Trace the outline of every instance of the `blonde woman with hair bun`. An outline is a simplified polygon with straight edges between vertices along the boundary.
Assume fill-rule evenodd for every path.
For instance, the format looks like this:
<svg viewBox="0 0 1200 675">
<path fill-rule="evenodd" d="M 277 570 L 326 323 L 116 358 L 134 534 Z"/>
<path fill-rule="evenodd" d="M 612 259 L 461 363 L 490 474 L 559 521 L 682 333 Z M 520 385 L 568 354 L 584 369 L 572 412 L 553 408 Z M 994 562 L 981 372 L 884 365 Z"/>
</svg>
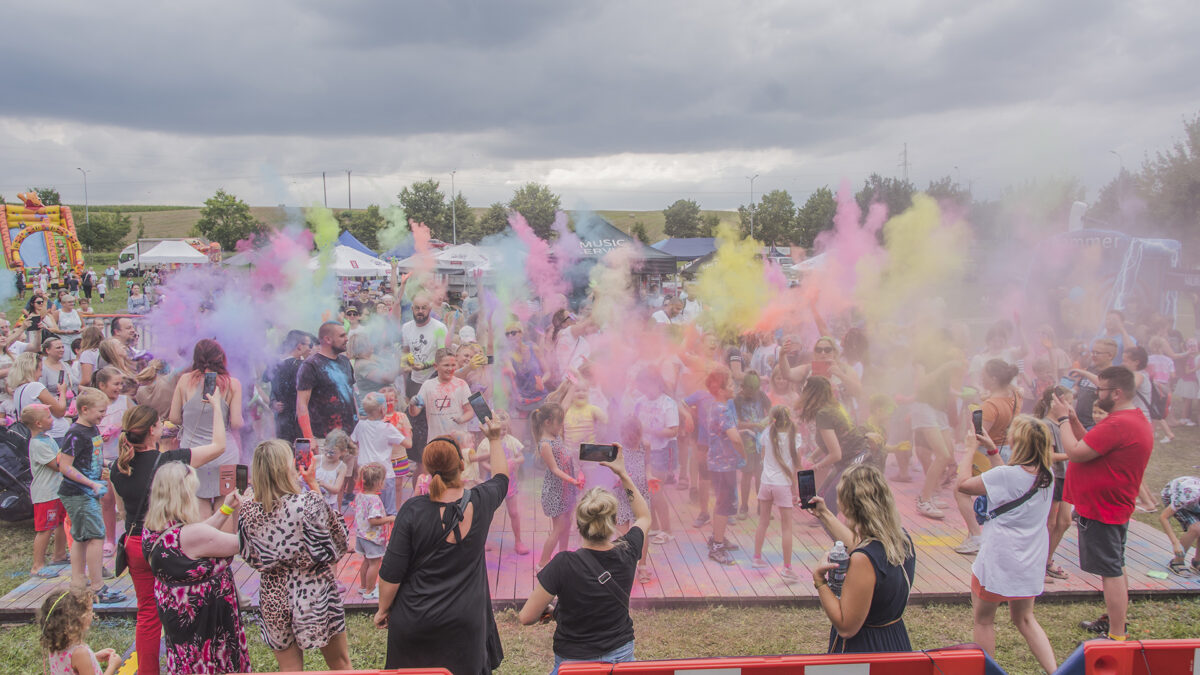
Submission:
<svg viewBox="0 0 1200 675">
<path fill-rule="evenodd" d="M 616 474 L 636 519 L 626 535 L 612 540 L 617 531 L 618 498 L 603 488 L 593 488 L 584 494 L 575 507 L 575 521 L 582 540 L 581 550 L 559 552 L 538 574 L 534 590 L 518 614 L 521 624 L 530 625 L 542 619 L 555 595 L 559 600 L 553 612 L 557 622 L 554 638 L 555 663 L 551 675 L 556 675 L 561 663 L 573 661 L 625 662 L 634 660 L 634 628 L 629 612 L 629 598 L 651 517 L 650 507 L 627 471 L 621 447 L 617 445 L 615 461 L 599 463 Z"/>
</svg>

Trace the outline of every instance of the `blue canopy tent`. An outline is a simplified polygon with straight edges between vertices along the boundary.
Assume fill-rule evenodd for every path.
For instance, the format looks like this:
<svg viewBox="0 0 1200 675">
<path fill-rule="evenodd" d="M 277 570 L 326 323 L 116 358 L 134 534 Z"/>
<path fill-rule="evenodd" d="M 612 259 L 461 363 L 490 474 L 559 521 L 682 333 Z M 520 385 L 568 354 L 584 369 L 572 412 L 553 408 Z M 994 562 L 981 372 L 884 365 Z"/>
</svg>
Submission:
<svg viewBox="0 0 1200 675">
<path fill-rule="evenodd" d="M 668 238 L 652 244 L 652 248 L 675 257 L 676 261 L 686 263 L 713 253 L 716 248 L 715 238 L 698 238 Z"/>
<path fill-rule="evenodd" d="M 376 257 L 376 253 L 367 247 L 353 235 L 347 231 L 343 231 L 339 236 L 337 240 L 338 244 L 354 249 L 369 256 Z"/>
</svg>

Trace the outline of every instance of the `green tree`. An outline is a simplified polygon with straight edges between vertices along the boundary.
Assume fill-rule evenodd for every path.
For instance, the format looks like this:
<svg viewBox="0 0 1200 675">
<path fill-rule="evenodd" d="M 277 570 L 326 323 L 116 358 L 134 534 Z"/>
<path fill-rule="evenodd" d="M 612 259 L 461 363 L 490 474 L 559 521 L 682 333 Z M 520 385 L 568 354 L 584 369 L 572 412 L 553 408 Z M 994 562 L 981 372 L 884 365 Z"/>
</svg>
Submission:
<svg viewBox="0 0 1200 675">
<path fill-rule="evenodd" d="M 205 201 L 205 205 L 201 210 L 201 216 L 193 230 L 195 234 L 217 242 L 227 251 L 234 251 L 238 241 L 262 234 L 268 229 L 265 224 L 259 221 L 251 214 L 249 206 L 235 196 L 226 192 L 222 189 L 218 189 L 214 196 Z"/>
<path fill-rule="evenodd" d="M 454 224 L 456 220 L 457 226 L 458 241 L 468 241 L 466 234 L 477 230 L 476 217 L 472 209 L 463 195 L 460 190 L 454 197 L 452 201 L 451 218 L 451 232 L 453 238 Z"/>
<path fill-rule="evenodd" d="M 721 220 L 719 215 L 715 213 L 710 213 L 703 216 L 700 231 L 699 229 L 698 236 L 703 237 L 714 237 Z"/>
<path fill-rule="evenodd" d="M 930 181 L 925 193 L 941 203 L 951 203 L 963 207 L 969 207 L 973 199 L 970 191 L 959 184 L 947 175 L 935 181 Z"/>
<path fill-rule="evenodd" d="M 415 182 L 410 186 L 403 188 L 398 196 L 402 208 L 410 221 L 426 225 L 430 230 L 433 237 L 448 242 L 451 238 L 450 212 L 444 194 L 439 190 L 439 182 L 432 179 Z"/>
<path fill-rule="evenodd" d="M 1136 212 L 1144 209 L 1144 202 L 1141 197 L 1140 184 L 1141 177 L 1130 172 L 1122 167 L 1116 176 L 1100 190 L 1094 203 L 1089 206 L 1086 216 L 1106 223 L 1111 227 L 1125 230 L 1127 218 L 1137 216 Z"/>
<path fill-rule="evenodd" d="M 557 211 L 562 207 L 560 197 L 552 192 L 548 186 L 530 182 L 515 191 L 513 196 L 508 204 L 509 208 L 521 214 L 528 223 L 535 234 L 543 239 L 550 240 L 554 235 L 552 227 Z"/>
<path fill-rule="evenodd" d="M 342 231 L 348 232 L 370 249 L 375 250 L 379 249 L 378 235 L 380 230 L 387 226 L 379 205 L 371 204 L 365 210 L 355 211 L 342 211 L 336 214 L 336 218 Z"/>
<path fill-rule="evenodd" d="M 633 223 L 629 233 L 643 243 L 648 244 L 650 243 L 649 238 L 649 234 L 644 223 L 639 220 Z"/>
<path fill-rule="evenodd" d="M 1156 153 L 1155 158 L 1145 160 L 1138 182 L 1140 194 L 1147 203 L 1149 222 L 1158 224 L 1168 234 L 1178 239 L 1190 239 L 1200 221 L 1200 114 L 1184 122 L 1184 138 L 1176 142 L 1170 150 Z"/>
<path fill-rule="evenodd" d="M 482 216 L 476 220 L 464 231 L 460 226 L 460 241 L 477 243 L 486 237 L 503 232 L 509 227 L 508 219 L 509 209 L 505 204 L 497 202 L 492 204 Z"/>
<path fill-rule="evenodd" d="M 795 229 L 796 235 L 795 243 L 806 248 L 812 248 L 817 237 L 820 233 L 833 228 L 833 221 L 837 206 L 834 194 L 828 186 L 822 186 L 812 192 L 804 204 L 797 212 Z"/>
<path fill-rule="evenodd" d="M 34 188 L 34 190 L 43 204 L 47 206 L 52 205 L 61 205 L 61 200 L 59 192 L 55 188 L 49 187 L 42 187 L 40 188 Z"/>
<path fill-rule="evenodd" d="M 894 178 L 884 178 L 877 174 L 872 174 L 864 183 L 864 187 L 855 195 L 856 201 L 864 213 L 868 210 L 871 204 L 878 202 L 886 205 L 888 217 L 898 215 L 911 207 L 915 188 L 909 180 Z"/>
<path fill-rule="evenodd" d="M 794 229 L 795 225 L 796 208 L 791 196 L 786 190 L 774 190 L 763 195 L 762 201 L 756 207 L 753 216 L 753 232 L 751 232 L 751 209 L 741 205 L 739 209 L 743 237 L 752 235 L 758 240 L 770 245 L 790 243 L 795 237 Z"/>
<path fill-rule="evenodd" d="M 139 240 L 145 238 L 145 227 L 143 217 L 139 215 L 138 220 L 138 226 L 136 235 L 135 240 Z"/>
<path fill-rule="evenodd" d="M 664 217 L 664 233 L 669 237 L 687 238 L 702 236 L 701 231 L 704 226 L 701 217 L 700 206 L 693 200 L 679 199 L 663 211 Z"/>
<path fill-rule="evenodd" d="M 123 214 L 119 211 L 98 213 L 96 219 L 90 221 L 90 225 L 77 226 L 77 236 L 81 245 L 90 251 L 101 251 L 118 250 L 123 239 L 130 233 L 132 226 L 132 217 Z"/>
</svg>

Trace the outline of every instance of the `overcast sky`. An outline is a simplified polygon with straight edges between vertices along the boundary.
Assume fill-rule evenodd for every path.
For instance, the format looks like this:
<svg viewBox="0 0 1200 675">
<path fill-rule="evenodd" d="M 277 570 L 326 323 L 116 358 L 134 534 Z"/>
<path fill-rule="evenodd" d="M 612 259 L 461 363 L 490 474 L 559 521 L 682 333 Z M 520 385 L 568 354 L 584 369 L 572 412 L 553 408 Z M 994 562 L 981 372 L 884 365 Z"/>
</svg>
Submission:
<svg viewBox="0 0 1200 675">
<path fill-rule="evenodd" d="M 730 209 L 748 201 L 752 175 L 755 193 L 785 188 L 801 203 L 814 188 L 848 179 L 857 187 L 870 172 L 902 176 L 902 150 L 907 142 L 910 179 L 919 186 L 948 174 L 987 197 L 1031 176 L 1078 175 L 1092 199 L 1123 163 L 1130 168 L 1182 136 L 1182 120 L 1199 113 L 1200 4 L 1192 0 L 1046 0 L 818 2 L 573 2 L 532 0 L 403 2 L 263 0 L 152 3 L 110 0 L 20 3 L 7 13 L 19 23 L 0 44 L 6 78 L 0 104 L 0 191 L 8 199 L 31 185 L 55 185 L 69 203 L 83 202 L 83 167 L 92 203 L 198 204 L 222 186 L 254 205 L 321 203 L 323 171 L 327 171 L 329 206 L 347 205 L 347 169 L 352 170 L 353 204 L 392 203 L 401 186 L 430 176 L 457 187 L 476 206 L 507 200 L 516 186 L 531 180 L 550 184 L 568 208 L 661 209 L 679 197 L 696 199 L 704 208 Z"/>
</svg>

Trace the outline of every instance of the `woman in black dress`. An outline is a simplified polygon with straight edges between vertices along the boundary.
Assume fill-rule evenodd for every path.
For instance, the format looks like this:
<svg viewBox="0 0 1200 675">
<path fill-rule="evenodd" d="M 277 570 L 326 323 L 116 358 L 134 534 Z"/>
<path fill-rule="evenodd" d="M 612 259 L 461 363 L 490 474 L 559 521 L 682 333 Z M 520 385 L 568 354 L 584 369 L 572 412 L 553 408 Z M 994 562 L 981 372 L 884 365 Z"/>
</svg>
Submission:
<svg viewBox="0 0 1200 675">
<path fill-rule="evenodd" d="M 498 668 L 503 655 L 492 610 L 484 556 L 487 536 L 493 515 L 507 494 L 509 479 L 500 426 L 489 421 L 484 426 L 491 448 L 490 459 L 493 478 L 464 492 L 461 473 L 465 467 L 458 444 L 446 437 L 435 438 L 424 448 L 424 468 L 431 476 L 429 495 L 413 497 L 404 503 L 397 516 L 379 574 L 379 605 L 374 620 L 377 627 L 388 629 L 386 668 L 444 667 L 456 675 L 481 675 Z"/>
<path fill-rule="evenodd" d="M 910 537 L 900 524 L 900 517 L 891 492 L 881 471 L 872 465 L 858 464 L 846 469 L 837 487 L 837 500 L 847 524 L 838 520 L 820 497 L 813 498 L 813 512 L 835 539 L 844 542 L 851 553 L 840 598 L 829 588 L 825 574 L 837 566 L 829 562 L 813 569 L 813 579 L 822 607 L 832 623 L 828 651 L 832 653 L 896 652 L 913 650 L 902 618 L 915 574 L 915 551 Z"/>
</svg>

